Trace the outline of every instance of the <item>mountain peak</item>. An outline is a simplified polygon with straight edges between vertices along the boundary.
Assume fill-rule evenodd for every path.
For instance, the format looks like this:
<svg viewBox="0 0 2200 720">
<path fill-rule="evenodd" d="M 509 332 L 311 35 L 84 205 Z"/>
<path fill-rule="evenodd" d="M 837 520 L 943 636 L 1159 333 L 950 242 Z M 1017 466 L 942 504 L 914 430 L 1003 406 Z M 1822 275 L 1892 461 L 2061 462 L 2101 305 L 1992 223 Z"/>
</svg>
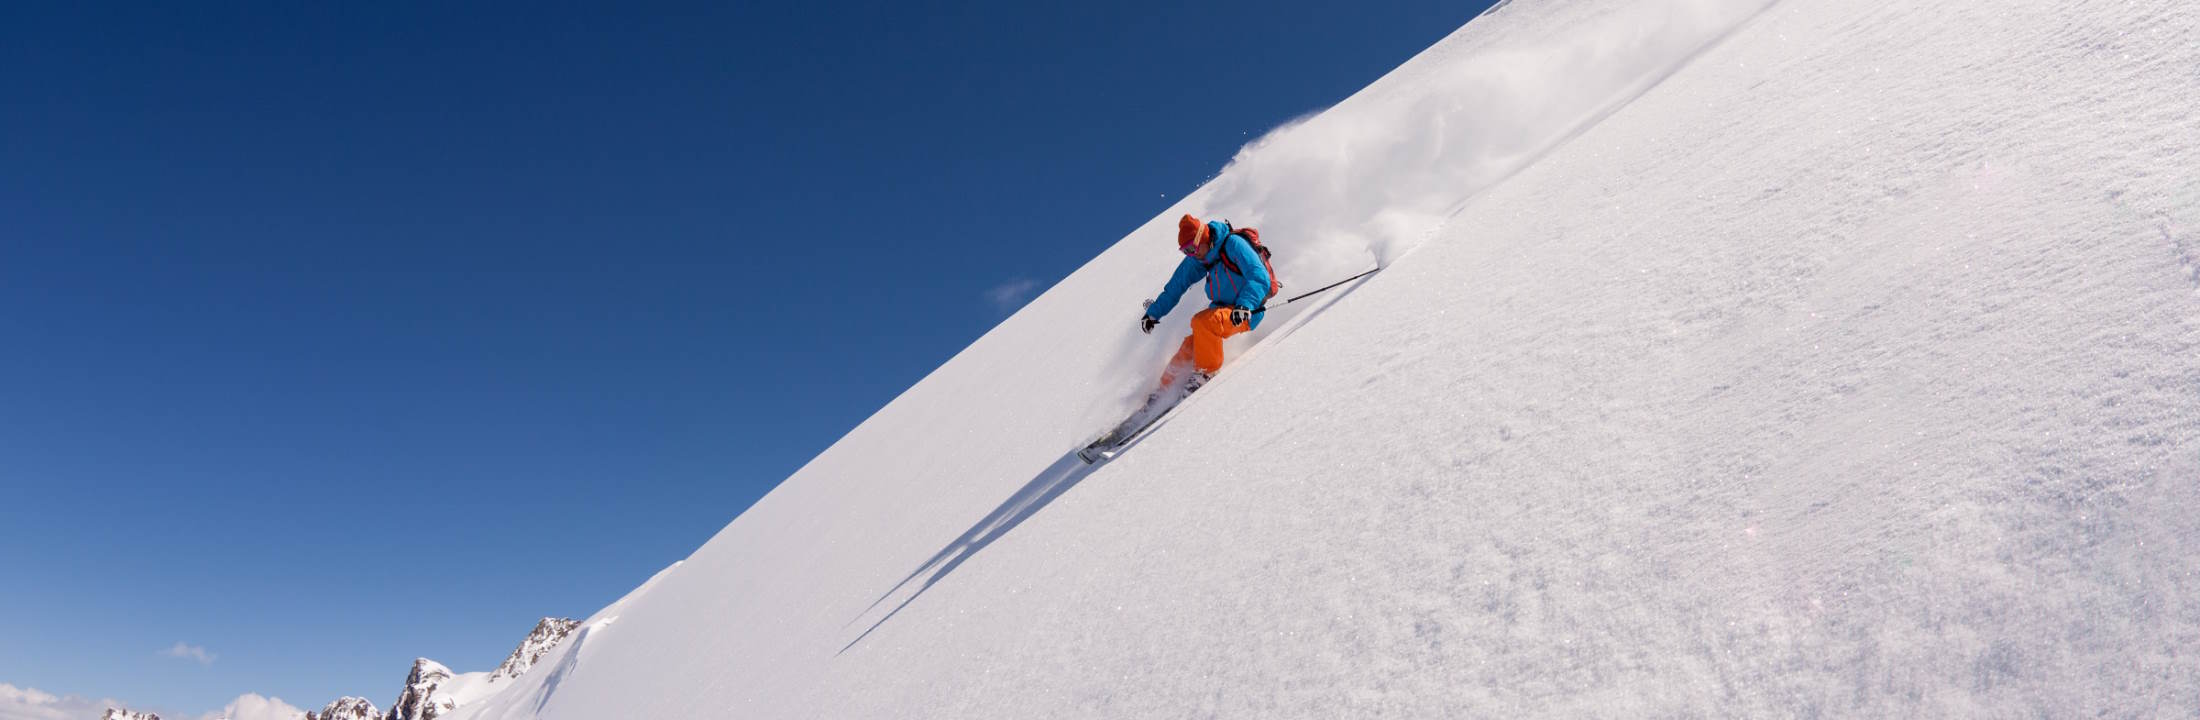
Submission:
<svg viewBox="0 0 2200 720">
<path fill-rule="evenodd" d="M 305 720 L 379 720 L 383 715 L 371 702 L 364 698 L 347 696 L 330 703 L 318 712 L 308 712 Z"/>
<path fill-rule="evenodd" d="M 439 694 L 438 690 L 452 679 L 452 672 L 441 664 L 426 658 L 417 658 L 407 678 L 404 689 L 390 710 L 388 720 L 433 720 L 455 708 L 457 703 L 446 695 Z"/>
<path fill-rule="evenodd" d="M 559 644 L 579 625 L 579 621 L 569 618 L 544 617 L 513 652 L 491 675 L 490 683 L 500 679 L 516 679 L 531 669 L 541 657 Z"/>
</svg>

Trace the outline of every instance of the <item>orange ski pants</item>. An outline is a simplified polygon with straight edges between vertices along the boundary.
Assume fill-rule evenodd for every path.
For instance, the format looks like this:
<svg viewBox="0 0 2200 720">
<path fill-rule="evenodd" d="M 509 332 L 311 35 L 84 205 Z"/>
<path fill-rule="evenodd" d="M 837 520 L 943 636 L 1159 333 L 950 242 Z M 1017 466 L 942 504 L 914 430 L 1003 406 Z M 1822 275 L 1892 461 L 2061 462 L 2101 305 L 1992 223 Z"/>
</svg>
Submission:
<svg viewBox="0 0 2200 720">
<path fill-rule="evenodd" d="M 1211 375 L 1219 371 L 1224 362 L 1224 339 L 1248 331 L 1248 325 L 1233 325 L 1229 318 L 1231 307 L 1213 307 L 1195 314 L 1190 321 L 1191 332 L 1171 359 L 1165 371 L 1163 382 L 1165 386 L 1174 380 L 1179 371 L 1188 366 L 1194 366 Z"/>
</svg>

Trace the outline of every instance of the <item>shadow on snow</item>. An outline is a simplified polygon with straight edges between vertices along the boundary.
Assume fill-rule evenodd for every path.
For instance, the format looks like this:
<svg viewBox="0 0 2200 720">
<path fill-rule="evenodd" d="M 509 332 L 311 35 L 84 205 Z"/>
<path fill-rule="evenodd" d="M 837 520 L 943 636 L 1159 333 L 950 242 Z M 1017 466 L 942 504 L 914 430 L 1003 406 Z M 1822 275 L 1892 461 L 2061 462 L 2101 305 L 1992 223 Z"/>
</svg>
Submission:
<svg viewBox="0 0 2200 720">
<path fill-rule="evenodd" d="M 1101 464 L 1086 465 L 1073 450 L 1060 458 L 986 516 L 944 547 L 872 603 L 857 619 L 868 615 L 914 584 L 914 588 L 889 611 L 841 649 L 839 653 L 845 653 L 969 559 L 1031 517 L 1094 472 Z"/>
<path fill-rule="evenodd" d="M 916 588 L 847 644 L 836 655 L 854 647 L 967 560 L 1027 520 L 1107 462 L 1087 464 L 1072 450 L 1045 469 L 999 506 L 910 573 L 847 624 L 853 625 L 914 584 Z M 1291 334 L 1307 319 L 1320 313 L 1330 303 L 1320 303 L 1309 309 L 1269 321 L 1282 323 L 1273 333 L 1245 352 L 1240 361 L 1250 360 L 1267 345 Z M 1174 405 L 1146 429 L 1116 451 L 1125 452 L 1155 436 L 1176 418 Z M 1329 298 L 1332 302 L 1357 290 L 1371 279 L 1362 277 Z"/>
</svg>

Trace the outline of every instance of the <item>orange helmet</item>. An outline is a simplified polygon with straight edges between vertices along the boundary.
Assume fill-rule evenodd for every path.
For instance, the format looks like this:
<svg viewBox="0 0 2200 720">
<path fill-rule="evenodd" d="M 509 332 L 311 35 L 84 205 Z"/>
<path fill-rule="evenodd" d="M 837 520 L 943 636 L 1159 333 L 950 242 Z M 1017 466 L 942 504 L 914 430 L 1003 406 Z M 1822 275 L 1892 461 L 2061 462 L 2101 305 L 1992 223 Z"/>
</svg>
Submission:
<svg viewBox="0 0 2200 720">
<path fill-rule="evenodd" d="M 1179 219 L 1178 236 L 1179 249 L 1188 256 L 1201 257 L 1205 255 L 1212 232 L 1205 223 L 1189 214 L 1185 214 Z"/>
</svg>

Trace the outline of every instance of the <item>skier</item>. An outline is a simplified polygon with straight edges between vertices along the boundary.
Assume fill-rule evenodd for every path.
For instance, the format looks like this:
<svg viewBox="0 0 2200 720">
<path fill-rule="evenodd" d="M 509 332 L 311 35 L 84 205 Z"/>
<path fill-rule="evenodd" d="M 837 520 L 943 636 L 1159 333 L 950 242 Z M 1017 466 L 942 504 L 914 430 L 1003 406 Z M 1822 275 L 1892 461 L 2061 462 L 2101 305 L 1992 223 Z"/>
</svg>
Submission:
<svg viewBox="0 0 2200 720">
<path fill-rule="evenodd" d="M 1161 390 L 1172 387 L 1179 376 L 1189 371 L 1183 393 L 1193 393 L 1220 369 L 1224 361 L 1223 340 L 1258 327 L 1265 313 L 1264 304 L 1273 291 L 1271 274 L 1262 253 L 1257 252 L 1256 240 L 1222 222 L 1203 222 L 1188 213 L 1179 219 L 1178 247 L 1185 256 L 1158 297 L 1148 305 L 1140 322 L 1142 331 L 1149 334 L 1194 282 L 1204 279 L 1210 306 L 1190 319 L 1191 332 L 1163 370 Z"/>
<path fill-rule="evenodd" d="M 1232 228 L 1227 222 L 1203 222 L 1188 213 L 1179 220 L 1178 245 L 1184 256 L 1158 298 L 1148 302 L 1139 327 L 1149 335 L 1195 281 L 1204 279 L 1210 306 L 1190 319 L 1191 332 L 1165 367 L 1159 386 L 1146 398 L 1145 406 L 1077 453 L 1088 464 L 1113 455 L 1127 442 L 1157 421 L 1177 400 L 1198 390 L 1224 363 L 1223 341 L 1227 338 L 1256 328 L 1264 317 L 1266 301 L 1280 288 L 1268 263 L 1268 253 L 1259 242 L 1257 230 Z"/>
</svg>

